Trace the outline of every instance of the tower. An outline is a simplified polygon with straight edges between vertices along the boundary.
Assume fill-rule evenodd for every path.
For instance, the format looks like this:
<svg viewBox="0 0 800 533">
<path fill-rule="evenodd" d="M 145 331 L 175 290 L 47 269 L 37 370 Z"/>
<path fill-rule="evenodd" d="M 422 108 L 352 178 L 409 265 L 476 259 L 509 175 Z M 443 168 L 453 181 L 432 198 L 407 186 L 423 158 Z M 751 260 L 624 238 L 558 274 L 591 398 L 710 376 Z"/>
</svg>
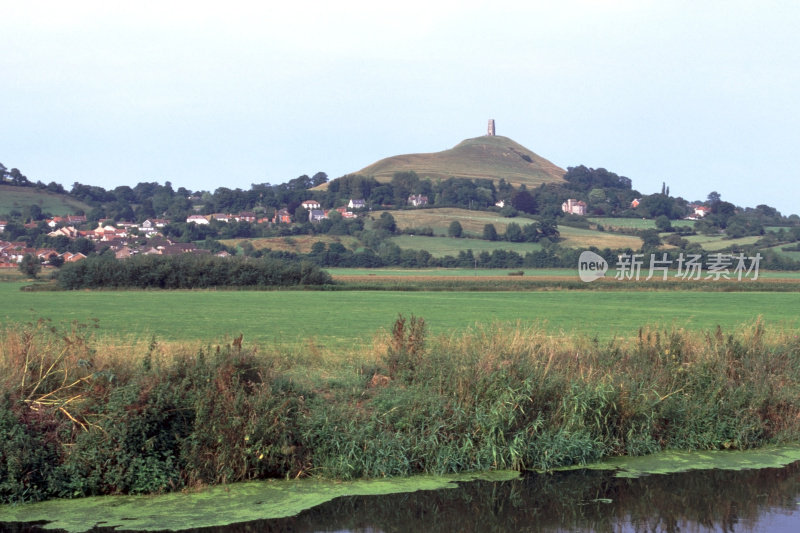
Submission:
<svg viewBox="0 0 800 533">
<path fill-rule="evenodd" d="M 488 124 L 488 130 L 487 135 L 490 136 L 495 136 L 495 120 L 493 119 L 489 119 Z"/>
</svg>

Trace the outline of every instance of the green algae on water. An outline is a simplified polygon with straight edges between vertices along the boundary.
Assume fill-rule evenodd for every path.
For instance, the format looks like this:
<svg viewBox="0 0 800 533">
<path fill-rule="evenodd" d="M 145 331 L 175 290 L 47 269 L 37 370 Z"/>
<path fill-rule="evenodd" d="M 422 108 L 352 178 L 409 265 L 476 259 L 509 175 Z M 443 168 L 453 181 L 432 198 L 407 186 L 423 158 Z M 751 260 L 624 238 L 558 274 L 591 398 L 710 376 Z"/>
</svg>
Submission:
<svg viewBox="0 0 800 533">
<path fill-rule="evenodd" d="M 341 496 L 366 496 L 454 488 L 457 482 L 482 480 L 489 481 L 504 481 L 520 478 L 519 471 L 493 471 L 489 472 L 450 475 L 349 481 L 345 482 L 312 479 L 256 481 L 211 487 L 195 493 L 176 493 L 152 496 L 105 496 L 66 500 L 53 500 L 30 504 L 0 506 L 0 522 L 32 522 L 47 521 L 44 529 L 61 529 L 76 533 L 86 531 L 95 526 L 116 527 L 118 531 L 133 530 L 176 530 L 227 525 L 234 523 L 289 517 Z"/>
<path fill-rule="evenodd" d="M 646 456 L 632 457 L 616 457 L 588 465 L 571 467 L 569 469 L 583 468 L 601 470 L 616 470 L 616 476 L 633 478 L 651 474 L 669 474 L 695 470 L 717 469 L 722 470 L 736 470 L 774 468 L 780 468 L 800 460 L 800 446 L 780 446 L 741 451 L 668 451 Z"/>
</svg>

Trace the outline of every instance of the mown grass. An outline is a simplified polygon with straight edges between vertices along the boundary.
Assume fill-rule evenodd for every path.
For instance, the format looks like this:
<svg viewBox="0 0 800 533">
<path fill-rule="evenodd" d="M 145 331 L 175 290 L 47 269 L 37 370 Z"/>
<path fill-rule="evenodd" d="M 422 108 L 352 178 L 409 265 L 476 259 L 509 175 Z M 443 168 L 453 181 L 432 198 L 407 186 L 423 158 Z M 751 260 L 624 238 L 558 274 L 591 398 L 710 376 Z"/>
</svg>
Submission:
<svg viewBox="0 0 800 533">
<path fill-rule="evenodd" d="M 674 325 L 691 329 L 730 328 L 762 316 L 767 324 L 796 326 L 800 315 L 800 295 L 796 292 L 709 292 L 674 290 L 615 290 L 565 291 L 549 290 L 557 285 L 547 282 L 537 291 L 491 290 L 494 284 L 506 284 L 508 280 L 490 280 L 491 285 L 478 292 L 466 292 L 460 279 L 446 292 L 430 292 L 425 282 L 414 291 L 402 290 L 417 282 L 411 277 L 395 282 L 395 290 L 295 291 L 110 291 L 21 292 L 21 283 L 0 284 L 0 319 L 4 324 L 32 322 L 43 316 L 62 323 L 98 321 L 97 336 L 140 339 L 155 335 L 159 340 L 209 342 L 243 334 L 248 342 L 270 345 L 281 345 L 305 342 L 327 346 L 362 346 L 398 314 L 425 316 L 434 334 L 464 330 L 478 323 L 503 323 L 542 324 L 552 336 L 585 335 L 608 339 L 618 336 L 631 336 L 644 324 Z M 712 288 L 723 285 L 707 282 Z"/>
<path fill-rule="evenodd" d="M 674 327 L 643 328 L 630 338 L 598 341 L 586 336 L 555 340 L 539 327 L 480 325 L 458 333 L 430 335 L 424 319 L 398 317 L 391 328 L 367 347 L 354 350 L 317 350 L 304 347 L 266 349 L 244 343 L 240 337 L 219 346 L 151 341 L 125 347 L 93 340 L 81 326 L 62 331 L 46 321 L 0 330 L 0 454 L 0 500 L 7 502 L 108 493 L 166 492 L 194 486 L 260 478 L 312 476 L 339 479 L 387 477 L 501 469 L 546 470 L 622 455 L 643 455 L 666 449 L 746 449 L 768 444 L 795 442 L 800 435 L 800 341 L 794 331 L 766 328 L 760 320 L 742 328 L 690 331 Z"/>
</svg>

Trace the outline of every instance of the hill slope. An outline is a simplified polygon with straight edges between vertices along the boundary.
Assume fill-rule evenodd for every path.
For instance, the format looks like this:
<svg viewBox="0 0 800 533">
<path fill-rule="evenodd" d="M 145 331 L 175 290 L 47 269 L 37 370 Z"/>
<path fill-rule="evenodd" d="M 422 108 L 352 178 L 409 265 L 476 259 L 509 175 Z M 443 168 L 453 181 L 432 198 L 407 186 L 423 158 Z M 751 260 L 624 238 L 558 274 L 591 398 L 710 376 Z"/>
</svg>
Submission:
<svg viewBox="0 0 800 533">
<path fill-rule="evenodd" d="M 88 212 L 91 208 L 86 204 L 64 194 L 59 194 L 32 187 L 25 187 L 6 185 L 0 185 L 0 215 L 6 215 L 13 210 L 23 211 L 31 205 L 38 205 L 44 212 L 59 215 L 75 214 L 79 211 Z"/>
<path fill-rule="evenodd" d="M 399 155 L 383 159 L 356 172 L 363 175 L 373 176 L 380 181 L 391 179 L 395 172 L 414 171 L 422 178 L 443 179 L 454 177 L 471 179 L 480 178 L 488 178 L 498 180 L 502 178 L 516 186 L 523 184 L 529 187 L 537 186 L 542 183 L 563 181 L 565 170 L 506 137 L 500 136 L 482 136 L 463 141 L 451 149 L 435 153 Z"/>
</svg>

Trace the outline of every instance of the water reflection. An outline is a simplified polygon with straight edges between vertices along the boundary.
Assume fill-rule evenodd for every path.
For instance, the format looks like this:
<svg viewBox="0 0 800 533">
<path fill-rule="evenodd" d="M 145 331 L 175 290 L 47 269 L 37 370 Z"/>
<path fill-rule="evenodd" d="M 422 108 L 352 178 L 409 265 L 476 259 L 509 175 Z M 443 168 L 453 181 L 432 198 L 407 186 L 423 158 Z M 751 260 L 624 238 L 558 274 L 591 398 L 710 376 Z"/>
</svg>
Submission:
<svg viewBox="0 0 800 533">
<path fill-rule="evenodd" d="M 474 482 L 463 484 L 457 489 L 382 496 L 340 498 L 287 519 L 265 521 L 204 530 L 223 533 L 343 531 L 362 532 L 492 532 L 523 531 L 669 532 L 720 531 L 726 532 L 771 531 L 784 527 L 784 531 L 800 531 L 800 517 L 797 513 L 800 490 L 800 462 L 785 468 L 742 471 L 699 471 L 665 475 L 652 475 L 634 479 L 614 477 L 613 472 L 584 470 L 546 475 L 529 475 L 521 480 L 504 482 Z"/>
<path fill-rule="evenodd" d="M 580 531 L 611 532 L 695 532 L 800 531 L 800 516 L 797 512 L 800 495 L 800 462 L 784 468 L 739 471 L 707 470 L 665 475 L 652 475 L 634 479 L 614 477 L 613 472 L 584 470 L 543 475 L 531 474 L 519 480 L 503 482 L 469 482 L 452 489 L 380 496 L 339 498 L 290 518 L 260 521 L 190 531 L 210 533 L 351 531 L 364 533 L 420 531 L 433 532 Z M 29 526 L 9 531 L 32 531 Z"/>
</svg>

